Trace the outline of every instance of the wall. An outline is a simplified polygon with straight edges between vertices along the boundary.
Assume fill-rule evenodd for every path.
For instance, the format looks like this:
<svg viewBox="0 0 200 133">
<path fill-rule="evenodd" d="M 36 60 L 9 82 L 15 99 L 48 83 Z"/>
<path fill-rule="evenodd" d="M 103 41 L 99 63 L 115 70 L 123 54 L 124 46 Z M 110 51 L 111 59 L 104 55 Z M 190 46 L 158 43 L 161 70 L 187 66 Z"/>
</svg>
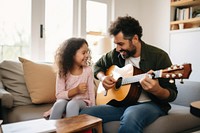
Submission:
<svg viewBox="0 0 200 133">
<path fill-rule="evenodd" d="M 170 0 L 148 0 L 150 1 L 144 0 L 139 0 L 141 8 L 140 9 L 140 16 L 141 24 L 143 27 L 144 32 L 144 36 L 143 39 L 147 42 L 154 45 L 159 47 L 163 49 L 168 52 L 169 52 L 169 36 L 170 24 L 169 26 L 170 18 Z"/>
<path fill-rule="evenodd" d="M 200 46 L 199 44 L 200 40 L 199 35 L 200 37 L 200 28 L 195 28 L 197 29 L 189 29 L 182 31 L 171 31 L 170 34 L 170 55 L 173 63 L 176 64 L 191 63 L 192 65 L 192 72 L 189 78 L 190 81 L 200 81 L 199 74 L 200 76 L 200 71 L 199 52 Z"/>
<path fill-rule="evenodd" d="M 122 0 L 124 1 L 120 0 L 113 0 L 114 6 L 114 11 L 112 12 L 114 12 L 113 16 L 114 14 L 114 19 L 115 19 L 119 16 L 123 16 L 128 15 L 132 16 L 137 19 L 139 19 L 139 7 L 140 9 L 139 3 L 140 5 L 139 0 Z"/>
<path fill-rule="evenodd" d="M 122 0 L 114 0 L 114 6 L 115 4 L 114 13 L 114 18 L 116 18 L 119 16 L 123 16 L 127 14 L 132 16 L 140 21 L 141 25 L 143 28 L 143 37 L 142 39 L 146 42 L 155 46 L 159 47 L 167 52 L 169 52 L 169 33 L 170 25 L 169 27 L 170 17 L 170 0 Z"/>
</svg>

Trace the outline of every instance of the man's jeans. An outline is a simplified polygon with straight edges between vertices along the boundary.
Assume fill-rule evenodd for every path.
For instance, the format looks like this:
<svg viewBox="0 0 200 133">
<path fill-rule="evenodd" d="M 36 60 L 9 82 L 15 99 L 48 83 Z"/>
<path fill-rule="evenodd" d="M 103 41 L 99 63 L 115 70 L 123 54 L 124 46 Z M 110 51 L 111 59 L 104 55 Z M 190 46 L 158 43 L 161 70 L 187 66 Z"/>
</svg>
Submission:
<svg viewBox="0 0 200 133">
<path fill-rule="evenodd" d="M 87 114 L 98 117 L 102 119 L 104 124 L 105 123 L 111 121 L 120 121 L 119 133 L 133 133 L 131 132 L 138 133 L 142 133 L 144 128 L 145 127 L 150 124 L 159 117 L 166 114 L 165 113 L 165 112 L 160 109 L 157 105 L 152 102 L 146 102 L 144 103 L 139 103 L 139 104 L 127 107 L 115 107 L 108 105 L 104 105 L 89 107 L 85 108 L 82 110 L 81 110 L 80 114 Z"/>
</svg>

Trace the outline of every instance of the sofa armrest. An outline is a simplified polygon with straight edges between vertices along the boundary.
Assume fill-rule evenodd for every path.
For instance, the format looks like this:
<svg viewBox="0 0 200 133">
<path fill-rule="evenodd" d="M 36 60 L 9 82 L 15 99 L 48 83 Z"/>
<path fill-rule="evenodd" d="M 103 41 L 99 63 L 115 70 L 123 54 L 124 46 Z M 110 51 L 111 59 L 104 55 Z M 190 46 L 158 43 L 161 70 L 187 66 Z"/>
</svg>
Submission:
<svg viewBox="0 0 200 133">
<path fill-rule="evenodd" d="M 0 92 L 1 106 L 7 108 L 11 108 L 13 105 L 13 98 L 12 94 L 5 90 L 3 86 L 0 86 Z"/>
</svg>

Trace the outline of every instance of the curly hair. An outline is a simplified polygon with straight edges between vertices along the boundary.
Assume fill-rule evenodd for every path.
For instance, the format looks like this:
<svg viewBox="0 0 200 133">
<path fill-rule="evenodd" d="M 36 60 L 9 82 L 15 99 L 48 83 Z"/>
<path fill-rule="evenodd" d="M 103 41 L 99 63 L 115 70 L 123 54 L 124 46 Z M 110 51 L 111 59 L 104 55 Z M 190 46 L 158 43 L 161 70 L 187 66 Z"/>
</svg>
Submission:
<svg viewBox="0 0 200 133">
<path fill-rule="evenodd" d="M 86 40 L 82 38 L 77 38 L 74 37 L 70 38 L 66 40 L 60 45 L 56 51 L 55 58 L 54 56 L 55 60 L 55 63 L 58 68 L 58 73 L 60 77 L 65 77 L 66 75 L 74 64 L 74 60 L 73 59 L 75 58 L 73 58 L 77 51 L 78 50 L 81 48 L 84 43 L 88 45 L 87 41 Z M 90 55 L 87 62 L 89 66 L 90 59 L 91 61 Z"/>
<path fill-rule="evenodd" d="M 120 32 L 122 32 L 124 36 L 124 40 L 125 39 L 131 40 L 135 34 L 138 35 L 139 40 L 141 40 L 142 34 L 142 28 L 139 23 L 139 21 L 130 16 L 127 16 L 123 17 L 118 17 L 117 20 L 112 23 L 109 29 L 109 31 L 110 35 L 114 35 L 115 36 Z"/>
</svg>

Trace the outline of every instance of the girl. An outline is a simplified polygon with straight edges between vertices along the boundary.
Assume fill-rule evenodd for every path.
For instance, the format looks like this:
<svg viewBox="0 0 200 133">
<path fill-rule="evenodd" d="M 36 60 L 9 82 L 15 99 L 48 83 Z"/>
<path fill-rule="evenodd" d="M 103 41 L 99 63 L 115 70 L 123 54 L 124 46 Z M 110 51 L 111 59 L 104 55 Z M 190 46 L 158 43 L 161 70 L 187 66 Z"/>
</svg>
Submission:
<svg viewBox="0 0 200 133">
<path fill-rule="evenodd" d="M 88 44 L 86 40 L 81 38 L 71 38 L 67 40 L 57 49 L 55 57 L 55 62 L 58 68 L 58 70 L 56 82 L 56 96 L 57 100 L 54 104 L 52 108 L 48 111 L 44 113 L 44 117 L 48 117 L 49 113 L 50 115 L 49 119 L 57 119 L 62 118 L 62 117 L 65 112 L 65 117 L 69 117 L 74 116 L 79 114 L 79 110 L 80 110 L 88 106 L 92 106 L 95 105 L 95 94 L 93 80 L 93 75 L 91 67 L 88 66 L 89 60 L 91 59 L 89 53 Z"/>
</svg>

